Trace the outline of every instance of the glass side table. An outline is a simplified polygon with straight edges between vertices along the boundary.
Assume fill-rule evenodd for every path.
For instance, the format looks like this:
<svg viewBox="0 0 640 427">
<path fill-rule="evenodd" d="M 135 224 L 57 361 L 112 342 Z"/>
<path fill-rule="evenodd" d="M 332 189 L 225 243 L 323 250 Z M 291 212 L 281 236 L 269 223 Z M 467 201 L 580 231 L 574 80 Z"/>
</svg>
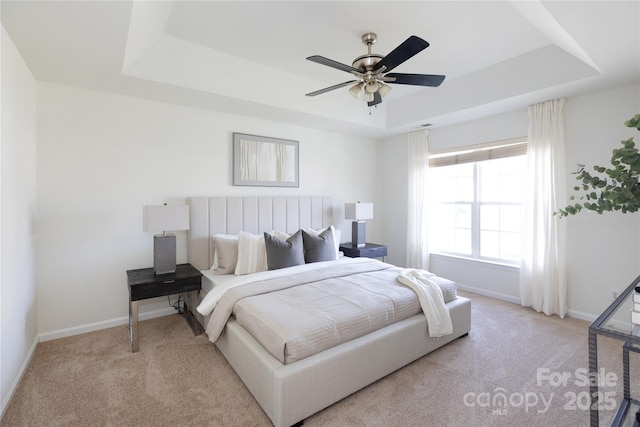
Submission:
<svg viewBox="0 0 640 427">
<path fill-rule="evenodd" d="M 602 335 L 623 341 L 623 397 L 612 423 L 613 426 L 638 425 L 636 421 L 636 414 L 640 409 L 640 401 L 630 397 L 629 359 L 629 352 L 640 353 L 640 327 L 631 323 L 631 313 L 636 286 L 640 285 L 640 276 L 637 277 L 614 301 L 589 327 L 589 369 L 590 379 L 589 392 L 591 397 L 590 416 L 590 426 L 595 427 L 599 426 L 599 403 L 600 397 L 598 381 L 593 380 L 599 378 L 598 369 L 597 336 Z"/>
</svg>

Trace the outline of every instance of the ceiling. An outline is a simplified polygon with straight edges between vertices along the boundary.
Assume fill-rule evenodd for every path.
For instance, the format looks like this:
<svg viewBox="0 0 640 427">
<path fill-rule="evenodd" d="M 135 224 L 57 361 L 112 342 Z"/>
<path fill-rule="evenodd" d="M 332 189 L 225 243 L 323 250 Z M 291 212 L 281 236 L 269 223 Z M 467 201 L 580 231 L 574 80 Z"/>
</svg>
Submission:
<svg viewBox="0 0 640 427">
<path fill-rule="evenodd" d="M 5 1 L 1 1 L 1 21 L 36 79 L 205 109 L 378 138 L 413 130 L 427 123 L 440 126 L 519 109 L 536 102 L 635 83 L 640 80 L 640 1 L 309 1 Z M 367 50 L 360 37 L 366 32 L 376 32 L 378 40 L 371 50 L 384 56 L 413 34 L 428 41 L 431 46 L 393 70 L 400 73 L 443 74 L 448 77 L 438 89 L 395 85 L 379 106 L 370 109 L 363 101 L 352 98 L 347 87 L 310 98 L 304 94 L 353 79 L 351 74 L 304 60 L 309 55 L 320 55 L 348 65 Z"/>
</svg>

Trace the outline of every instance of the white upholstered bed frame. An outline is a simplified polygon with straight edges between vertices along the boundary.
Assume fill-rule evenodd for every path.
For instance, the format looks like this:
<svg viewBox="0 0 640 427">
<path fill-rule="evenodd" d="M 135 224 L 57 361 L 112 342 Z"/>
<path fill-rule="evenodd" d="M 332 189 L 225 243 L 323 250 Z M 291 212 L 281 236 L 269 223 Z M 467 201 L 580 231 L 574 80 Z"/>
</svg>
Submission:
<svg viewBox="0 0 640 427">
<path fill-rule="evenodd" d="M 284 365 L 271 355 L 243 328 L 232 319 L 227 323 L 223 336 L 215 343 L 276 427 L 291 426 L 415 360 L 469 332 L 471 319 L 470 301 L 462 296 L 448 304 L 454 328 L 453 334 L 437 339 L 429 339 L 425 315 L 421 314 L 296 362 Z M 190 263 L 201 270 L 210 268 L 213 260 L 212 235 L 219 233 L 234 234 L 242 230 L 254 233 L 276 230 L 292 233 L 301 228 L 323 228 L 333 224 L 333 207 L 329 197 L 193 197 L 189 199 L 190 211 L 190 229 L 188 233 L 188 258 Z M 196 311 L 196 316 L 201 323 L 205 321 Z M 193 311 L 195 301 L 189 305 Z"/>
</svg>

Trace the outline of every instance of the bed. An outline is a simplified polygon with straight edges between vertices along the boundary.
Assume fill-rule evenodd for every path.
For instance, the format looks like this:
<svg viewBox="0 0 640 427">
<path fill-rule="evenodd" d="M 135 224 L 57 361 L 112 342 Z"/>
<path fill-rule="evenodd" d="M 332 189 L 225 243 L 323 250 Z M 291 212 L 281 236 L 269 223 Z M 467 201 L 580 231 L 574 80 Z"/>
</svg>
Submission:
<svg viewBox="0 0 640 427">
<path fill-rule="evenodd" d="M 330 197 L 190 197 L 190 229 L 188 233 L 188 258 L 190 263 L 203 272 L 203 290 L 188 297 L 187 305 L 276 427 L 291 426 L 432 351 L 470 332 L 471 314 L 470 300 L 455 294 L 455 283 L 430 275 L 429 283 L 436 283 L 444 296 L 450 317 L 450 333 L 436 338 L 429 336 L 429 323 L 413 291 L 393 280 L 401 269 L 377 260 L 340 258 L 268 271 L 252 271 L 261 260 L 250 259 L 251 267 L 237 275 L 226 270 L 224 250 L 216 254 L 215 247 L 221 248 L 220 240 L 240 235 L 252 239 L 264 232 L 280 231 L 282 240 L 304 229 L 310 239 L 325 236 L 335 244 L 342 240 L 333 226 L 334 210 Z M 368 288 L 366 300 L 370 302 L 363 310 L 383 310 L 377 314 L 360 314 L 366 318 L 364 329 L 351 333 L 351 325 L 327 338 L 310 340 L 312 349 L 288 340 L 301 333 L 289 330 L 292 323 L 308 324 L 296 312 L 294 322 L 283 315 L 298 306 L 298 290 L 313 288 L 315 293 L 312 299 L 322 302 L 321 307 L 335 307 L 352 297 L 349 288 Z M 388 297 L 377 295 L 376 281 L 394 282 L 391 292 L 406 300 L 403 305 L 394 301 L 384 309 Z M 236 268 L 247 263 L 244 249 L 238 252 Z M 272 341 L 280 336 L 281 329 L 292 334 L 284 343 Z M 274 333 L 263 324 L 279 322 L 280 329 Z M 334 328 L 339 322 L 334 319 L 324 322 Z M 336 288 L 348 295 L 333 295 Z M 327 313 L 311 315 L 325 319 Z M 357 313 L 365 303 L 358 301 Z M 213 274 L 213 270 L 225 272 L 230 274 Z"/>
</svg>

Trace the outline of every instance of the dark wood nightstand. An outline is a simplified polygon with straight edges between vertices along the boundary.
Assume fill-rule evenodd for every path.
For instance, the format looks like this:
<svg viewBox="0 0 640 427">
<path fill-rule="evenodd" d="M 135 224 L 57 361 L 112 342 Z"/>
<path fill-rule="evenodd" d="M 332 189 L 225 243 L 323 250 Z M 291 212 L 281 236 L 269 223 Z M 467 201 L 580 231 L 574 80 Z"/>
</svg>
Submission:
<svg viewBox="0 0 640 427">
<path fill-rule="evenodd" d="M 354 258 L 355 257 L 362 257 L 377 258 L 381 257 L 384 261 L 387 254 L 387 246 L 385 245 L 370 243 L 366 243 L 364 247 L 358 247 L 354 246 L 349 242 L 341 244 L 339 249 L 343 252 L 345 256 Z"/>
<path fill-rule="evenodd" d="M 130 351 L 134 352 L 138 351 L 138 301 L 145 299 L 201 290 L 201 279 L 202 273 L 189 264 L 178 264 L 174 273 L 156 275 L 153 268 L 136 269 L 127 271 L 129 295 L 129 321 Z M 189 320 L 189 315 L 193 316 L 185 306 L 185 317 L 196 334 L 201 332 L 200 326 L 195 318 Z"/>
</svg>

